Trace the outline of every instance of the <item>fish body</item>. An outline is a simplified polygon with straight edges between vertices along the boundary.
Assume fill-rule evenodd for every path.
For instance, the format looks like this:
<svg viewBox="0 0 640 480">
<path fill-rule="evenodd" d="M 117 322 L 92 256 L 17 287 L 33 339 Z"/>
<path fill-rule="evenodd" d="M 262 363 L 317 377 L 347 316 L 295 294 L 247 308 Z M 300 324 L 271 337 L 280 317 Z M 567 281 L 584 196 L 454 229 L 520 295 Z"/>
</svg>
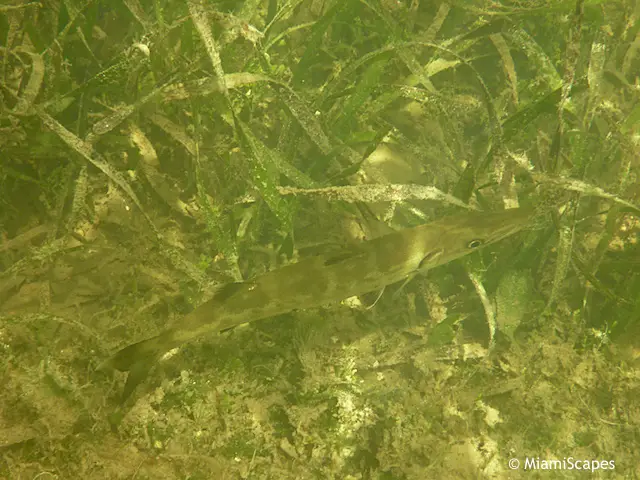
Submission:
<svg viewBox="0 0 640 480">
<path fill-rule="evenodd" d="M 270 317 L 299 309 L 312 308 L 340 301 L 346 298 L 375 291 L 466 255 L 484 246 L 501 240 L 525 228 L 531 222 L 532 210 L 522 208 L 493 213 L 472 212 L 448 217 L 423 225 L 391 233 L 360 244 L 337 254 L 314 256 L 266 273 L 247 281 L 228 284 L 219 289 L 210 300 L 202 304 L 176 324 L 155 337 L 133 344 L 119 351 L 103 365 L 123 371 L 130 371 L 125 390 L 125 399 L 146 374 L 151 365 L 167 351 L 204 334 L 223 330 L 241 324 Z"/>
</svg>

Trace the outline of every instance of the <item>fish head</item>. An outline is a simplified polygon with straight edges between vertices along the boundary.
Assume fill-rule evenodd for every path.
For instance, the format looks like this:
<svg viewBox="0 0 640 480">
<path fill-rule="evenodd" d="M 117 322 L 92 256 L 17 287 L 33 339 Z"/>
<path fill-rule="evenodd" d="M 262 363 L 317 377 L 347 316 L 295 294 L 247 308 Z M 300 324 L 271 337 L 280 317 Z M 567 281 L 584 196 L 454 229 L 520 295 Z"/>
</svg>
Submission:
<svg viewBox="0 0 640 480">
<path fill-rule="evenodd" d="M 528 227 L 531 223 L 533 216 L 533 211 L 529 209 L 520 208 L 493 213 L 474 212 L 448 217 L 430 224 L 423 237 L 423 250 L 425 254 L 418 270 L 424 271 L 446 263 L 471 253 L 493 243 L 498 242 Z"/>
</svg>

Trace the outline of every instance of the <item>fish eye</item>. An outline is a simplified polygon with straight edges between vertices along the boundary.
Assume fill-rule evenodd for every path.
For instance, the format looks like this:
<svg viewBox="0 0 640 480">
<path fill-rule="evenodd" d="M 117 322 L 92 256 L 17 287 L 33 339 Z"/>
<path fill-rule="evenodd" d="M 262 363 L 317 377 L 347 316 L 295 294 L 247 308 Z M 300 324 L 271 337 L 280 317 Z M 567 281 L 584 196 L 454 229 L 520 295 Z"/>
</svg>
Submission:
<svg viewBox="0 0 640 480">
<path fill-rule="evenodd" d="M 480 247 L 483 243 L 482 240 L 478 239 L 473 239 L 475 240 L 470 241 L 467 245 L 468 248 L 473 249 Z"/>
</svg>

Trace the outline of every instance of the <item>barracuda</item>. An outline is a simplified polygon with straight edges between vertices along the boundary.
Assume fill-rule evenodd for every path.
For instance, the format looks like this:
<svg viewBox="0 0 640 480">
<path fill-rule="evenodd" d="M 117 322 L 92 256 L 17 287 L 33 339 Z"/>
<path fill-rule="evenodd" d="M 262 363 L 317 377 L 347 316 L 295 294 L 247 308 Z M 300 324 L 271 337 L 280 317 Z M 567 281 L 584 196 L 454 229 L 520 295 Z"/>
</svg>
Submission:
<svg viewBox="0 0 640 480">
<path fill-rule="evenodd" d="M 520 208 L 496 213 L 467 213 L 448 217 L 423 225 L 395 232 L 360 244 L 341 253 L 311 257 L 243 282 L 228 284 L 219 289 L 210 300 L 202 304 L 178 323 L 156 336 L 128 346 L 118 352 L 100 366 L 130 372 L 122 395 L 125 400 L 144 378 L 153 364 L 166 352 L 206 333 L 217 332 L 237 325 L 270 317 L 294 310 L 312 308 L 341 301 L 346 298 L 378 290 L 464 256 L 482 247 L 499 241 L 528 227 L 533 214 L 532 210 Z"/>
</svg>

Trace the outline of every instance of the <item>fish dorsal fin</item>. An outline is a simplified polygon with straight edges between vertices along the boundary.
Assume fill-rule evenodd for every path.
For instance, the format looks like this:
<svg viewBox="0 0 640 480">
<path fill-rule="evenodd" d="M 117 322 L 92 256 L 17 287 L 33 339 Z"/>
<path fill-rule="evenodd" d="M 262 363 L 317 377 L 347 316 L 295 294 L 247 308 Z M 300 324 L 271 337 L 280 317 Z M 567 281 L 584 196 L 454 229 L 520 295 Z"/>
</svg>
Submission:
<svg viewBox="0 0 640 480">
<path fill-rule="evenodd" d="M 342 251 L 333 255 L 326 256 L 324 263 L 323 261 L 324 266 L 329 266 L 338 264 L 347 261 L 363 256 L 367 253 L 360 248 L 354 247 L 353 248 Z"/>
<path fill-rule="evenodd" d="M 216 302 L 222 302 L 227 300 L 240 290 L 245 286 L 246 286 L 247 282 L 231 282 L 219 286 L 215 288 L 212 297 L 205 303 Z"/>
</svg>

